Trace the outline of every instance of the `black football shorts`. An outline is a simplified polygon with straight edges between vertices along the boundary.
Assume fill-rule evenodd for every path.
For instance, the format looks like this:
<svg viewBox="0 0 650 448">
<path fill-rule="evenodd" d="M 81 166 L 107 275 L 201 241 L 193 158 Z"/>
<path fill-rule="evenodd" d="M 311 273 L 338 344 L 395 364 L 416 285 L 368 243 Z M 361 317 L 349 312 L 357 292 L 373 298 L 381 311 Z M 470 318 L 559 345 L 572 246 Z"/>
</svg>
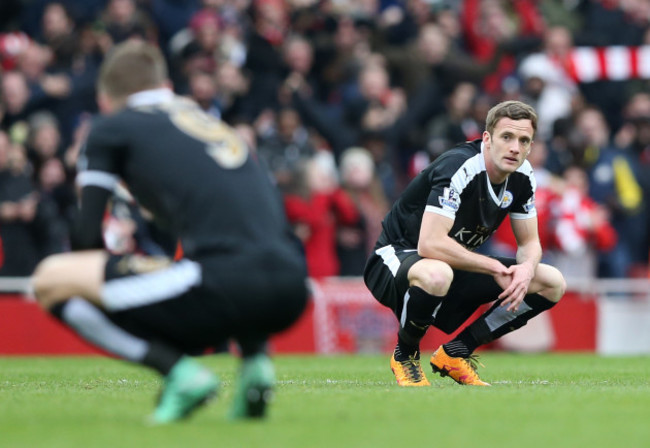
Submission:
<svg viewBox="0 0 650 448">
<path fill-rule="evenodd" d="M 408 276 L 409 269 L 417 262 L 422 259 L 414 248 L 406 248 L 395 245 L 387 245 L 382 247 L 377 247 L 368 260 L 364 272 L 364 280 L 369 290 L 378 301 L 392 310 L 399 320 L 401 316 L 405 295 L 409 287 Z M 448 293 L 432 317 L 432 324 L 436 327 L 448 334 L 459 328 L 481 305 L 493 302 L 503 290 L 490 275 L 453 269 L 454 277 Z M 494 257 L 506 266 L 516 263 L 516 259 L 501 257 Z"/>
<path fill-rule="evenodd" d="M 159 340 L 185 351 L 194 351 L 220 345 L 229 338 L 265 338 L 271 334 L 285 329 L 297 319 L 305 308 L 307 300 L 307 288 L 303 269 L 289 261 L 275 260 L 273 268 L 257 269 L 254 257 L 247 257 L 246 266 L 240 266 L 238 260 L 215 257 L 203 259 L 199 262 L 185 259 L 172 263 L 169 259 L 128 254 L 109 256 L 105 270 L 105 282 L 102 292 L 102 301 L 106 313 L 111 320 L 129 332 L 148 340 Z"/>
</svg>

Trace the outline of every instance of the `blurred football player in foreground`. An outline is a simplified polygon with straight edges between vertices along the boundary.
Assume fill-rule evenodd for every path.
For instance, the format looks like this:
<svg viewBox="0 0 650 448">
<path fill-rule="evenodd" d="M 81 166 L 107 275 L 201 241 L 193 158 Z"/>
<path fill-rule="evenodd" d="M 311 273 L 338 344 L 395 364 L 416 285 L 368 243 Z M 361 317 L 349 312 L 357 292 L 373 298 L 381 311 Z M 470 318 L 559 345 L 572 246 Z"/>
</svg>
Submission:
<svg viewBox="0 0 650 448">
<path fill-rule="evenodd" d="M 77 182 L 81 188 L 80 219 L 71 237 L 74 252 L 48 257 L 38 266 L 33 277 L 34 294 L 41 305 L 87 341 L 120 358 L 153 368 L 164 377 L 163 390 L 150 421 L 159 425 L 184 418 L 214 395 L 220 383 L 215 374 L 189 356 L 233 338 L 238 342 L 243 360 L 238 384 L 230 414 L 233 418 L 263 417 L 274 381 L 274 369 L 266 352 L 268 335 L 286 329 L 301 315 L 307 300 L 305 259 L 285 219 L 282 204 L 263 169 L 250 156 L 248 148 L 226 124 L 206 115 L 196 104 L 175 96 L 168 86 L 166 65 L 159 49 L 140 41 L 129 41 L 116 47 L 103 63 L 98 83 L 98 103 L 105 116 L 95 121 L 80 157 Z M 102 242 L 102 220 L 107 202 L 119 181 L 123 181 L 140 205 L 152 213 L 156 222 L 182 243 L 184 258 L 175 262 L 164 257 L 108 254 Z"/>
</svg>

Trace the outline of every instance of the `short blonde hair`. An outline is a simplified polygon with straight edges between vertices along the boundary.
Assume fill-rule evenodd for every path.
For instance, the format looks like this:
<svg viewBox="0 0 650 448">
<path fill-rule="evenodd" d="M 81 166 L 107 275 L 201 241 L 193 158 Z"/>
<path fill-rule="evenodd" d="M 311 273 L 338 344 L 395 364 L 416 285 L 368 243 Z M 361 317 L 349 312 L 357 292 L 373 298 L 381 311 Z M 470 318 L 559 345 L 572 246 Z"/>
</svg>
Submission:
<svg viewBox="0 0 650 448">
<path fill-rule="evenodd" d="M 165 60 L 160 50 L 156 47 L 143 41 L 135 40 L 129 40 L 118 45 L 110 52 L 101 66 L 98 83 L 98 90 L 115 99 L 121 99 L 140 91 L 159 87 L 167 80 L 168 74 Z"/>
<path fill-rule="evenodd" d="M 538 117 L 533 107 L 520 101 L 512 100 L 502 102 L 491 108 L 488 112 L 486 120 L 486 130 L 491 136 L 499 120 L 503 118 L 509 118 L 513 120 L 517 120 L 530 119 L 533 129 L 533 135 L 536 134 Z"/>
</svg>

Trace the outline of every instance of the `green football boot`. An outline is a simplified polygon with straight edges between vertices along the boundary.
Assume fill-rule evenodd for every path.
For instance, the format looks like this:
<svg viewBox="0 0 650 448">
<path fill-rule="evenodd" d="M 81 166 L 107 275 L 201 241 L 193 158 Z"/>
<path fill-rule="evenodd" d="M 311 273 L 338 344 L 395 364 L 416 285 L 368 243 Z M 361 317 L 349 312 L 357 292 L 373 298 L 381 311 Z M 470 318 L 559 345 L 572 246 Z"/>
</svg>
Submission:
<svg viewBox="0 0 650 448">
<path fill-rule="evenodd" d="M 219 382 L 215 374 L 192 359 L 185 356 L 176 364 L 165 378 L 163 387 L 158 404 L 154 412 L 150 417 L 150 423 L 155 425 L 173 422 L 187 417 L 196 409 L 215 396 Z"/>
<path fill-rule="evenodd" d="M 256 418 L 260 418 L 264 417 L 267 405 L 271 401 L 273 394 L 273 387 L 275 383 L 275 374 L 273 364 L 267 355 L 263 354 L 258 354 L 243 360 L 241 370 L 239 381 L 234 395 L 231 409 L 229 415 L 230 419 Z"/>
</svg>

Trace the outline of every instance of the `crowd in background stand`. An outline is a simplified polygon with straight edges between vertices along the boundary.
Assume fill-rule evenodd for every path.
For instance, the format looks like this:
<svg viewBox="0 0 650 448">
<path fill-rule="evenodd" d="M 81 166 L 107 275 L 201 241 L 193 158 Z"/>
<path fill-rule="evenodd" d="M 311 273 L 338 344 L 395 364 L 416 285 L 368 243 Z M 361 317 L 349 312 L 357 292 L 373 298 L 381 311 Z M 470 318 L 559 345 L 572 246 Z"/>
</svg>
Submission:
<svg viewBox="0 0 650 448">
<path fill-rule="evenodd" d="M 101 60 L 114 44 L 127 39 L 143 39 L 158 44 L 169 61 L 174 91 L 194 99 L 206 112 L 231 124 L 268 168 L 284 197 L 288 217 L 305 245 L 311 276 L 359 275 L 380 229 L 381 219 L 411 177 L 454 143 L 481 137 L 487 110 L 498 101 L 517 98 L 535 106 L 539 114 L 539 130 L 530 160 L 537 172 L 540 231 L 547 258 L 554 258 L 568 277 L 627 277 L 648 275 L 650 172 L 650 80 L 638 78 L 581 82 L 571 75 L 570 53 L 577 46 L 638 46 L 650 44 L 650 2 L 599 0 L 447 0 L 3 0 L 0 5 L 0 230 L 3 252 L 2 276 L 30 275 L 37 261 L 48 254 L 68 250 L 68 233 L 76 212 L 75 163 L 92 115 L 96 113 L 95 81 Z M 112 219 L 107 219 L 107 242 L 112 249 L 170 252 L 147 226 L 146 214 L 123 200 L 116 200 Z M 507 253 L 512 250 L 512 236 L 504 225 L 489 245 L 492 252 Z"/>
</svg>

